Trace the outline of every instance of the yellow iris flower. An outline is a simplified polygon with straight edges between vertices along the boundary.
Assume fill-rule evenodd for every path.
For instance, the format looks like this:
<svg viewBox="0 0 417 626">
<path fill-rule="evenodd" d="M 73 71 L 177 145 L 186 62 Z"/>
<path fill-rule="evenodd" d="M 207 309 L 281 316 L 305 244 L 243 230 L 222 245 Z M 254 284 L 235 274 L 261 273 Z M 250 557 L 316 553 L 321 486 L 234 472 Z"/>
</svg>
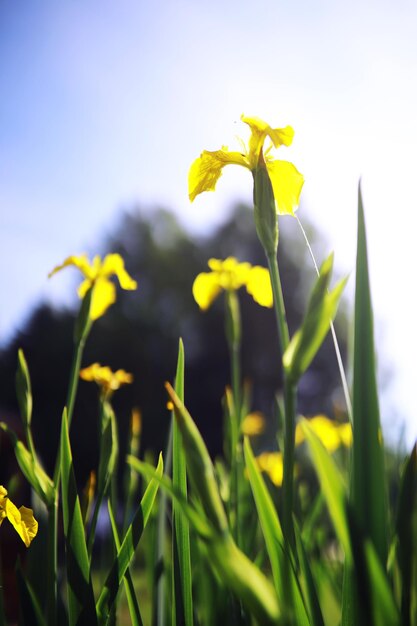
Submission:
<svg viewBox="0 0 417 626">
<path fill-rule="evenodd" d="M 193 295 L 195 300 L 202 310 L 207 310 L 222 290 L 234 291 L 245 285 L 247 291 L 259 305 L 271 308 L 273 304 L 273 296 L 269 273 L 266 268 L 259 266 L 253 266 L 248 262 L 240 263 L 233 257 L 229 257 L 225 260 L 211 259 L 207 263 L 212 271 L 208 273 L 200 273 L 196 278 L 193 284 Z"/>
<path fill-rule="evenodd" d="M 338 449 L 342 445 L 349 448 L 352 444 L 352 429 L 350 423 L 345 423 L 339 424 L 323 415 L 318 415 L 308 420 L 309 424 L 314 432 L 319 438 L 326 449 L 331 453 Z M 300 426 L 297 424 L 295 434 L 295 444 L 300 445 L 304 440 L 304 434 Z"/>
<path fill-rule="evenodd" d="M 294 211 L 298 207 L 301 190 L 305 179 L 292 163 L 275 159 L 269 154 L 272 147 L 277 148 L 282 145 L 289 146 L 293 142 L 294 130 L 289 125 L 284 128 L 273 128 L 257 117 L 246 117 L 242 115 L 241 120 L 249 126 L 251 133 L 248 146 L 243 145 L 243 152 L 229 151 L 226 146 L 216 151 L 208 151 L 204 150 L 191 166 L 189 173 L 189 197 L 192 202 L 197 195 L 205 191 L 214 191 L 216 184 L 222 173 L 223 167 L 230 164 L 241 165 L 254 173 L 259 166 L 266 167 L 272 185 L 277 213 L 294 215 Z M 267 138 L 271 141 L 271 145 L 263 152 L 264 143 Z"/>
<path fill-rule="evenodd" d="M 131 384 L 133 381 L 133 375 L 121 369 L 114 372 L 107 366 L 101 366 L 100 363 L 94 363 L 80 371 L 80 378 L 86 381 L 96 382 L 98 384 L 105 396 L 110 396 L 114 391 L 119 389 L 123 384 Z"/>
<path fill-rule="evenodd" d="M 49 273 L 49 277 L 66 267 L 73 266 L 77 268 L 81 271 L 85 278 L 78 288 L 78 295 L 82 299 L 90 288 L 94 287 L 91 304 L 90 315 L 91 319 L 94 320 L 102 316 L 110 305 L 114 303 L 116 299 L 116 287 L 109 277 L 116 276 L 118 279 L 121 287 L 126 290 L 133 290 L 137 288 L 137 284 L 126 271 L 122 257 L 118 254 L 109 254 L 102 261 L 99 255 L 94 257 L 92 263 L 90 263 L 86 254 L 78 256 L 71 256 L 65 259 L 63 263 L 57 266 Z"/>
<path fill-rule="evenodd" d="M 4 486 L 0 485 L 0 526 L 5 518 L 7 518 L 13 526 L 27 547 L 28 547 L 33 539 L 36 535 L 38 530 L 38 523 L 33 515 L 33 510 L 22 505 L 19 509 L 8 499 L 8 493 Z"/>
</svg>

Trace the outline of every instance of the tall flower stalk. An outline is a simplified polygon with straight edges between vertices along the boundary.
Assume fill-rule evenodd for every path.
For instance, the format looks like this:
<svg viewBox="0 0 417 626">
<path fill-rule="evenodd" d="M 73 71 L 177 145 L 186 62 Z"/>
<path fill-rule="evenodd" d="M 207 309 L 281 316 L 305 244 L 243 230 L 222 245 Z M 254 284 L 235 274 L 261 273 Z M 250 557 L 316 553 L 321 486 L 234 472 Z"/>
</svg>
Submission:
<svg viewBox="0 0 417 626">
<path fill-rule="evenodd" d="M 277 259 L 277 250 L 279 236 L 277 214 L 293 214 L 298 205 L 304 178 L 292 163 L 275 159 L 270 154 L 271 147 L 278 148 L 283 145 L 288 146 L 292 143 L 294 132 L 290 126 L 283 128 L 273 128 L 258 118 L 242 117 L 242 121 L 248 124 L 251 132 L 248 145 L 243 152 L 230 151 L 225 147 L 216 151 L 203 151 L 191 166 L 189 176 L 189 196 L 192 201 L 202 191 L 213 191 L 225 165 L 233 164 L 243 166 L 252 172 L 254 184 L 254 217 L 257 234 L 267 258 L 273 294 L 274 306 L 282 356 L 287 349 L 290 341 Z M 296 391 L 296 385 L 289 379 L 284 369 L 283 378 L 285 417 L 283 496 L 284 509 L 283 514 L 283 532 L 294 549 L 293 508 L 293 491 Z M 264 143 L 268 137 L 272 145 L 264 151 Z"/>
<path fill-rule="evenodd" d="M 193 294 L 196 301 L 202 310 L 208 309 L 219 294 L 225 290 L 225 332 L 229 350 L 230 358 L 232 393 L 233 401 L 228 403 L 228 411 L 230 419 L 230 448 L 231 494 L 230 510 L 233 520 L 232 525 L 236 542 L 240 545 L 240 533 L 241 521 L 239 513 L 239 486 L 240 478 L 243 474 L 243 459 L 241 441 L 242 401 L 242 390 L 240 354 L 241 350 L 241 338 L 242 334 L 240 308 L 237 290 L 244 286 L 248 292 L 259 305 L 272 308 L 273 298 L 270 280 L 267 269 L 260 266 L 253 266 L 247 262 L 240 263 L 233 257 L 229 257 L 223 261 L 218 259 L 210 259 L 208 264 L 212 272 L 201 272 L 196 278 L 193 285 Z"/>
</svg>

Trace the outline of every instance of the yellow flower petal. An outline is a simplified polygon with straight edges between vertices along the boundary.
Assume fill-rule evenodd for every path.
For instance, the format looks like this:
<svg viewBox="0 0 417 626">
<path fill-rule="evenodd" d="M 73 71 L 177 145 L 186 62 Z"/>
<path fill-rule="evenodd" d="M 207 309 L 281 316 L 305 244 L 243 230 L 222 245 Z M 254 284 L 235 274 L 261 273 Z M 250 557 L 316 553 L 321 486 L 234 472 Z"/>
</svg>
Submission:
<svg viewBox="0 0 417 626">
<path fill-rule="evenodd" d="M 301 192 L 304 182 L 304 178 L 291 162 L 276 160 L 271 160 L 267 158 L 266 163 L 267 170 L 270 178 L 273 190 L 277 211 L 281 215 L 286 214 L 293 215 L 298 206 Z"/>
<path fill-rule="evenodd" d="M 86 278 L 92 279 L 94 276 L 94 272 L 92 267 L 89 262 L 86 254 L 82 254 L 78 256 L 73 255 L 66 258 L 63 263 L 55 267 L 48 275 L 49 278 L 66 267 L 73 266 L 79 269 L 83 273 Z"/>
<path fill-rule="evenodd" d="M 110 394 L 125 384 L 129 384 L 133 382 L 133 375 L 121 369 L 114 372 L 107 366 L 102 366 L 98 363 L 94 363 L 89 366 L 80 370 L 80 376 L 83 380 L 96 382 L 106 394 Z"/>
<path fill-rule="evenodd" d="M 273 305 L 273 295 L 269 272 L 266 268 L 259 266 L 255 266 L 251 268 L 246 284 L 247 291 L 253 298 L 256 302 L 262 306 L 271 308 Z"/>
<path fill-rule="evenodd" d="M 92 320 L 96 320 L 104 314 L 111 304 L 113 304 L 116 300 L 116 287 L 112 282 L 104 278 L 97 280 L 94 284 L 91 303 L 90 315 Z"/>
<path fill-rule="evenodd" d="M 36 535 L 38 530 L 38 524 L 33 515 L 33 510 L 23 506 L 21 506 L 19 510 L 10 500 L 7 495 L 7 490 L 2 486 L 0 486 L 0 525 L 5 518 L 7 518 L 15 529 L 27 547 L 28 547 L 33 539 Z"/>
<path fill-rule="evenodd" d="M 260 455 L 256 458 L 257 463 L 261 471 L 266 472 L 269 476 L 273 484 L 277 486 L 281 486 L 283 481 L 283 457 L 281 452 L 275 451 L 277 452 L 265 452 Z"/>
<path fill-rule="evenodd" d="M 253 412 L 245 416 L 242 422 L 241 428 L 243 435 L 250 436 L 255 436 L 261 434 L 265 429 L 265 419 L 261 412 Z"/>
<path fill-rule="evenodd" d="M 38 523 L 34 517 L 33 510 L 22 505 L 19 509 L 20 515 L 21 516 L 20 531 L 17 529 L 19 534 L 28 548 L 33 539 L 36 535 L 38 531 Z"/>
<path fill-rule="evenodd" d="M 329 452 L 333 452 L 339 447 L 341 442 L 336 423 L 323 415 L 319 415 L 309 420 L 309 424 L 324 446 Z"/>
<path fill-rule="evenodd" d="M 289 126 L 282 128 L 278 128 L 274 129 L 260 118 L 254 117 L 242 116 L 241 117 L 242 121 L 249 125 L 251 132 L 251 136 L 249 142 L 248 158 L 251 165 L 251 169 L 255 169 L 257 166 L 260 153 L 267 136 L 270 138 L 275 148 L 277 148 L 282 145 L 289 146 L 292 142 L 294 134 L 294 130 Z"/>
<path fill-rule="evenodd" d="M 216 273 L 200 273 L 194 281 L 192 289 L 194 299 L 202 310 L 207 310 L 221 291 L 221 286 L 219 285 L 218 276 Z"/>
<path fill-rule="evenodd" d="M 115 253 L 106 256 L 99 271 L 101 277 L 105 278 L 115 275 L 118 279 L 121 287 L 126 290 L 133 290 L 137 288 L 137 282 L 130 277 L 125 268 L 123 258 L 119 254 Z"/>
<path fill-rule="evenodd" d="M 353 441 L 353 435 L 352 428 L 350 423 L 343 423 L 338 426 L 338 433 L 341 441 L 344 446 L 349 447 L 352 445 Z"/>
<path fill-rule="evenodd" d="M 245 156 L 238 152 L 229 152 L 225 146 L 221 150 L 213 151 L 203 151 L 198 159 L 196 159 L 191 166 L 188 179 L 189 191 L 189 197 L 192 202 L 197 195 L 205 191 L 214 191 L 217 182 L 221 175 L 224 166 L 230 164 L 237 164 L 248 168 L 248 164 L 245 158 Z"/>
</svg>

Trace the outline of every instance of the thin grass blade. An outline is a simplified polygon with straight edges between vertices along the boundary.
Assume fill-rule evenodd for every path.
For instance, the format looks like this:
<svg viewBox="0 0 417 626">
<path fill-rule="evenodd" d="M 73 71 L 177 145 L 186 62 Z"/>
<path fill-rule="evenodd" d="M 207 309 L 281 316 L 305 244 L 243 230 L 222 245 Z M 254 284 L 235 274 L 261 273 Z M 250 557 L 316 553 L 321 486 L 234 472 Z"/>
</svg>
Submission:
<svg viewBox="0 0 417 626">
<path fill-rule="evenodd" d="M 354 354 L 353 391 L 353 423 L 352 488 L 351 501 L 355 512 L 355 516 L 363 532 L 373 543 L 381 562 L 385 566 L 387 559 L 387 511 L 383 445 L 381 432 L 376 375 L 375 352 L 373 330 L 373 315 L 370 290 L 366 236 L 361 191 L 359 186 L 358 213 L 358 230 L 356 276 Z"/>
<path fill-rule="evenodd" d="M 193 626 L 192 574 L 191 569 L 190 542 L 189 524 L 179 505 L 173 500 L 173 537 L 172 598 L 173 602 L 172 609 L 172 620 L 173 626 L 183 624 L 187 626 Z M 172 479 L 173 487 L 187 499 L 187 477 L 185 456 L 182 444 L 180 430 L 173 416 L 173 456 Z M 184 346 L 180 338 L 175 383 L 175 391 L 180 400 L 184 403 Z"/>
<path fill-rule="evenodd" d="M 96 604 L 96 608 L 100 623 L 106 622 L 107 616 L 110 612 L 117 596 L 118 590 L 135 553 L 138 544 L 148 520 L 152 509 L 159 486 L 157 480 L 152 480 L 149 484 L 145 492 L 141 502 L 128 529 L 108 575 Z M 161 454 L 159 460 L 156 470 L 157 475 L 162 476 L 163 470 L 163 463 Z"/>
<path fill-rule="evenodd" d="M 95 609 L 94 596 L 91 578 L 90 566 L 85 538 L 84 527 L 73 467 L 72 455 L 69 438 L 67 414 L 64 409 L 62 420 L 60 456 L 61 462 L 61 473 L 62 503 L 64 530 L 66 545 L 66 555 L 69 622 L 70 626 L 84 624 L 97 624 L 97 617 Z"/>
<path fill-rule="evenodd" d="M 143 623 L 137 598 L 134 589 L 132 577 L 129 569 L 127 569 L 124 579 L 125 590 L 132 626 L 143 626 Z M 119 552 L 121 547 L 119 535 L 110 499 L 108 501 L 108 509 L 115 547 L 117 552 Z"/>
<path fill-rule="evenodd" d="M 276 509 L 254 458 L 248 438 L 244 439 L 244 454 L 250 482 L 271 566 L 275 589 L 284 614 L 300 625 L 308 625 L 309 621 L 300 587 L 292 565 L 291 558 L 286 549 L 282 530 Z"/>
<path fill-rule="evenodd" d="M 398 539 L 398 556 L 401 575 L 402 590 L 401 597 L 401 607 L 402 625 L 407 626 L 417 623 L 417 444 L 415 444 L 403 470 L 401 482 L 396 524 L 396 531 Z"/>
</svg>

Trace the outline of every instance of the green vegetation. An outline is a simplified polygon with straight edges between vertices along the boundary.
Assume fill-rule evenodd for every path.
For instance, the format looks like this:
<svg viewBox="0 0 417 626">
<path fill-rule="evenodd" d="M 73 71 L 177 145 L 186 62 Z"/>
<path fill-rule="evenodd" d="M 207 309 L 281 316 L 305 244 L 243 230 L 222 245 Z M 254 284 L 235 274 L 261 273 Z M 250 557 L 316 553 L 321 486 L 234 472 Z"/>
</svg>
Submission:
<svg viewBox="0 0 417 626">
<path fill-rule="evenodd" d="M 171 366 L 163 392 L 165 422 L 170 423 L 169 436 L 155 428 L 159 453 L 141 452 L 141 418 L 134 408 L 128 429 L 121 438 L 116 400 L 120 387 L 133 385 L 131 372 L 100 365 L 101 355 L 88 347 L 96 326 L 111 318 L 117 290 L 109 278 L 114 274 L 129 297 L 135 297 L 136 281 L 126 272 L 120 250 L 90 262 L 85 255 L 69 257 L 51 273 L 73 265 L 83 273 L 80 307 L 71 335 L 73 355 L 68 368 L 68 387 L 60 421 L 59 443 L 45 467 L 32 430 L 36 397 L 31 361 L 19 350 L 16 388 L 21 421 L 19 427 L 1 422 L 23 476 L 35 496 L 33 510 L 12 504 L 17 501 L 12 477 L 0 492 L 0 523 L 7 518 L 28 548 L 23 558 L 17 560 L 15 577 L 19 623 L 32 626 L 139 624 L 202 626 L 229 625 L 396 626 L 417 624 L 417 448 L 404 458 L 396 485 L 386 468 L 387 460 L 380 424 L 364 212 L 359 191 L 353 356 L 352 415 L 348 397 L 345 411 L 330 419 L 321 413 L 305 420 L 297 407 L 302 379 L 317 365 L 346 281 L 331 286 L 332 255 L 325 260 L 304 301 L 304 312 L 287 324 L 286 283 L 282 278 L 276 212 L 294 214 L 303 179 L 294 166 L 263 157 L 263 143 L 268 136 L 275 147 L 291 144 L 293 129 L 272 129 L 257 118 L 245 118 L 253 134 L 246 154 L 203 152 L 190 169 L 192 196 L 213 188 L 224 164 L 238 162 L 253 173 L 256 229 L 268 269 L 232 258 L 210 258 L 210 271 L 190 276 L 185 253 L 197 252 L 179 233 L 178 265 L 163 257 L 169 246 L 159 248 L 159 267 L 184 282 L 203 310 L 223 298 L 225 310 L 217 309 L 217 320 L 223 318 L 225 345 L 229 353 L 230 382 L 223 394 L 222 455 L 214 461 L 190 407 L 191 390 L 202 397 L 210 379 L 200 375 L 190 382 L 187 371 L 187 338 L 177 340 L 176 368 L 161 346 L 153 357 L 163 373 Z M 273 309 L 268 344 L 275 342 L 275 357 L 268 367 L 282 376 L 282 395 L 274 398 L 273 423 L 252 411 L 251 393 L 241 374 L 245 334 L 251 330 L 241 310 L 240 287 L 261 307 Z M 80 377 L 99 393 L 98 423 L 95 434 L 85 418 L 74 435 Z M 148 325 L 178 329 L 178 320 L 185 306 L 171 289 L 168 305 L 176 302 L 175 316 L 164 301 L 157 321 L 146 307 L 142 314 Z M 94 464 L 83 480 L 75 478 L 78 461 L 75 444 L 79 437 L 96 441 Z M 0 590 L 0 624 L 13 621 L 11 600 L 2 590 L 12 587 L 6 579 Z M 144 296 L 156 288 L 144 280 Z M 268 355 L 268 346 L 260 345 L 258 355 Z M 104 518 L 109 524 L 106 532 L 101 531 Z M 394 482 L 398 497 L 390 497 Z M 151 241 L 150 231 L 140 234 Z M 219 333 L 218 323 L 210 332 Z"/>
</svg>

